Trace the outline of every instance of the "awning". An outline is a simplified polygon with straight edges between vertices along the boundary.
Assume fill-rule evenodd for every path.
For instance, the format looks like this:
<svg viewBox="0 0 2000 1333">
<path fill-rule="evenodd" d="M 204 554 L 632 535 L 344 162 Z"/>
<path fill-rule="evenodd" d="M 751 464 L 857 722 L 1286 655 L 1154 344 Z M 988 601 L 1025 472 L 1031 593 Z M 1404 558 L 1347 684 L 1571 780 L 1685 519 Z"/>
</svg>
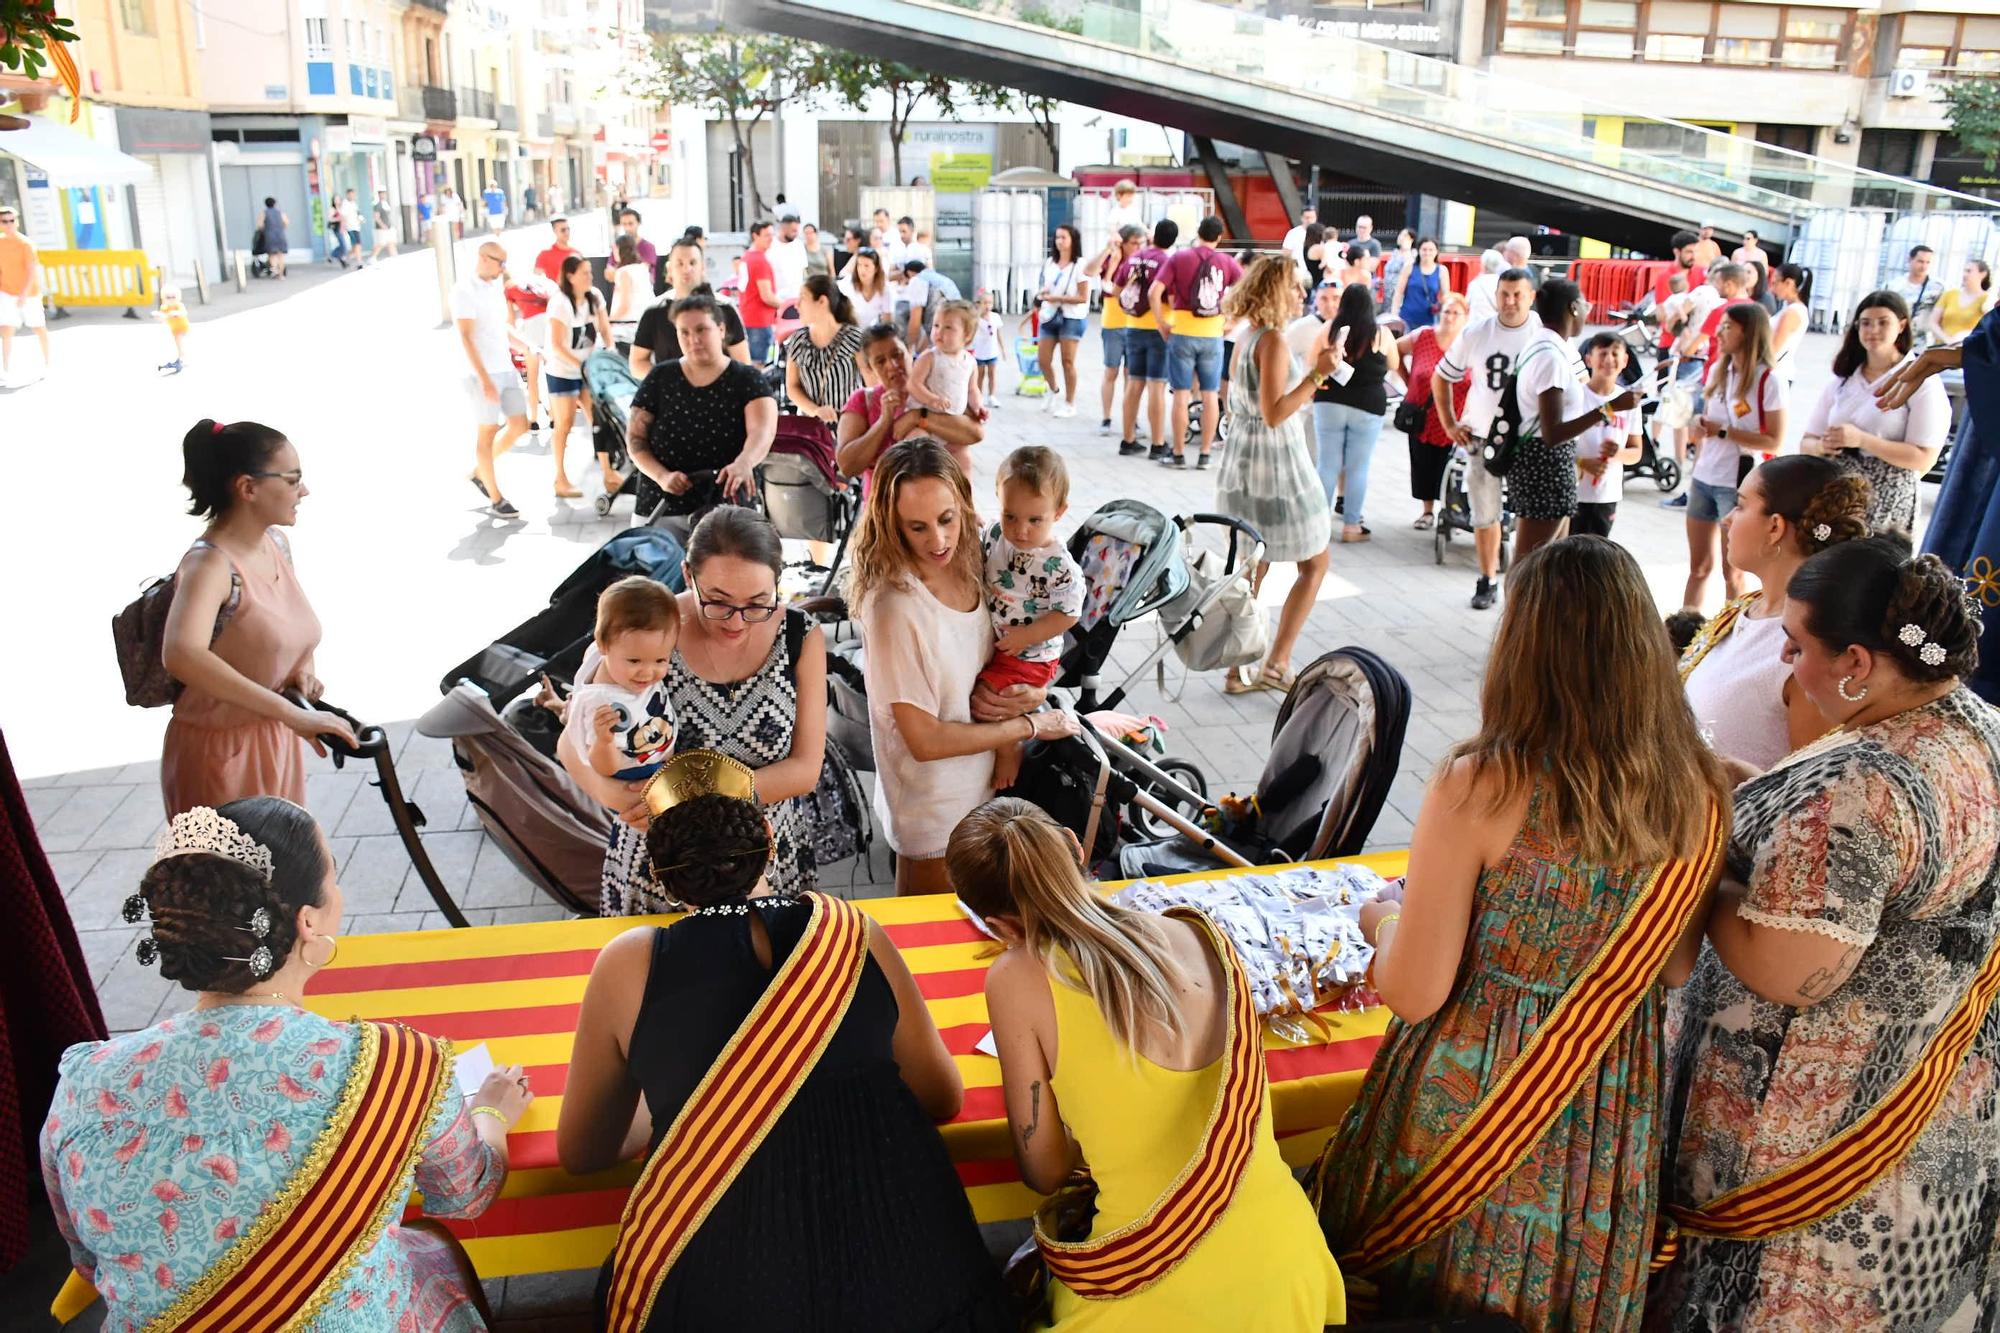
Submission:
<svg viewBox="0 0 2000 1333">
<path fill-rule="evenodd" d="M 0 155 L 11 155 L 46 173 L 54 186 L 65 187 L 136 183 L 152 178 L 153 168 L 116 148 L 39 116 L 29 116 L 27 129 L 0 132 Z"/>
</svg>

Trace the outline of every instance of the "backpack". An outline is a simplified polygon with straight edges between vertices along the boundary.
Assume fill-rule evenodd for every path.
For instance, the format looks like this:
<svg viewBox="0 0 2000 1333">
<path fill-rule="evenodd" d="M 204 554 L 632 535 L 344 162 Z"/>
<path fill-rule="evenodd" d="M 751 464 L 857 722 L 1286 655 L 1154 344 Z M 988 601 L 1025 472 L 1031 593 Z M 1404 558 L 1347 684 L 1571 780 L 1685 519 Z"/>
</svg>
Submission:
<svg viewBox="0 0 2000 1333">
<path fill-rule="evenodd" d="M 1190 289 L 1191 293 L 1190 314 L 1198 318 L 1218 317 L 1222 312 L 1222 300 L 1225 284 L 1221 277 L 1221 266 L 1215 262 L 1215 252 L 1211 247 L 1196 246 L 1197 261 Z"/>
<path fill-rule="evenodd" d="M 1498 406 L 1485 440 L 1480 449 L 1480 460 L 1486 471 L 1494 477 L 1505 477 L 1512 471 L 1518 458 L 1522 428 L 1522 416 L 1518 393 L 1518 366 L 1507 374 L 1499 394 Z"/>
<path fill-rule="evenodd" d="M 177 585 L 177 572 L 155 580 L 112 619 L 112 637 L 128 705 L 147 708 L 172 705 L 184 687 L 167 672 L 163 656 L 165 630 Z M 232 563 L 230 592 L 218 611 L 210 642 L 220 635 L 241 602 L 242 580 Z M 215 549 L 211 542 L 197 541 L 194 547 Z"/>
<path fill-rule="evenodd" d="M 1130 263 L 1128 279 L 1118 292 L 1118 306 L 1129 316 L 1140 317 L 1147 313 L 1150 305 L 1150 287 L 1159 265 L 1157 260 L 1148 260 L 1136 255 Z"/>
</svg>

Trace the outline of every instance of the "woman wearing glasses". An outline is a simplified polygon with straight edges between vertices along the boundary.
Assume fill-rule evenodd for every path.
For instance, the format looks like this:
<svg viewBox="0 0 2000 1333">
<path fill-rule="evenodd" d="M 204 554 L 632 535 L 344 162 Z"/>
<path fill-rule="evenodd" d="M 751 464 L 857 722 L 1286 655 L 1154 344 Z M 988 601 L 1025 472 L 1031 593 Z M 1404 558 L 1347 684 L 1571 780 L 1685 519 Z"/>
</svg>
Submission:
<svg viewBox="0 0 2000 1333">
<path fill-rule="evenodd" d="M 675 751 L 712 750 L 753 768 L 757 796 L 771 825 L 774 849 L 767 877 L 774 892 L 787 897 L 815 888 L 817 879 L 804 799 L 820 782 L 826 735 L 826 649 L 821 631 L 800 611 L 783 608 L 776 585 L 784 562 L 779 535 L 769 522 L 750 509 L 726 505 L 709 512 L 692 531 L 684 571 L 688 589 L 680 595 L 679 638 L 665 678 L 677 726 Z M 605 916 L 668 911 L 668 903 L 645 869 L 646 808 L 639 786 L 597 776 L 584 759 L 566 748 L 560 753 L 568 773 L 610 809 L 623 812 L 607 857 L 600 906 Z"/>
<path fill-rule="evenodd" d="M 322 630 L 293 569 L 289 544 L 280 530 L 295 524 L 299 503 L 307 494 L 297 451 L 280 431 L 254 422 L 221 423 L 204 418 L 184 437 L 184 483 L 191 497 L 190 513 L 208 524 L 181 562 L 162 642 L 162 664 L 184 688 L 174 704 L 162 749 L 161 781 L 167 816 L 255 795 L 277 795 L 302 806 L 306 792 L 302 743 L 324 754 L 319 736 L 334 735 L 351 745 L 355 739 L 347 723 L 331 714 L 289 701 L 288 691 L 316 702 L 322 693 L 313 665 Z"/>
</svg>

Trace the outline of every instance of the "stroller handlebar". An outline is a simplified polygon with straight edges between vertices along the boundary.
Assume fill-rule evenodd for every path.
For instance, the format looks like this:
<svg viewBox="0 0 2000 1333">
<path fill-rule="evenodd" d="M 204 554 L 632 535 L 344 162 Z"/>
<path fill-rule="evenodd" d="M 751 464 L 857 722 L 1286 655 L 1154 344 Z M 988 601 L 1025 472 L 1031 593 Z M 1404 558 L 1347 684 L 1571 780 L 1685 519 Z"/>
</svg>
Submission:
<svg viewBox="0 0 2000 1333">
<path fill-rule="evenodd" d="M 287 700 L 302 708 L 329 713 L 349 723 L 356 737 L 356 745 L 350 746 L 333 734 L 322 734 L 317 738 L 327 749 L 337 769 L 343 767 L 345 758 L 374 759 L 376 755 L 386 752 L 389 746 L 386 730 L 380 725 L 363 723 L 351 713 L 324 700 L 312 701 L 295 689 L 283 693 Z"/>
<path fill-rule="evenodd" d="M 1261 561 L 1265 545 L 1264 540 L 1256 527 L 1233 516 L 1204 512 L 1175 517 L 1176 524 L 1185 532 L 1193 524 L 1207 524 L 1225 528 L 1229 531 L 1228 546 L 1224 563 L 1224 575 L 1234 574 L 1239 567 L 1237 559 L 1239 543 L 1247 543 L 1250 551 L 1247 563 L 1253 566 Z"/>
</svg>

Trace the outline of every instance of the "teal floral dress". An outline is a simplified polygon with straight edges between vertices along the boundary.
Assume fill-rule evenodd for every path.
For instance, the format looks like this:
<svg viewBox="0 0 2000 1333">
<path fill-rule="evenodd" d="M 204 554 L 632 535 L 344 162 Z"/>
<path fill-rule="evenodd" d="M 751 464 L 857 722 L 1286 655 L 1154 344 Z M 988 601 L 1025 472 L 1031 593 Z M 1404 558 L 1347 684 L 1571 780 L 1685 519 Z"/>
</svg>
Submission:
<svg viewBox="0 0 2000 1333">
<path fill-rule="evenodd" d="M 76 1269 L 95 1283 L 107 1306 L 106 1330 L 142 1330 L 217 1263 L 289 1181 L 327 1124 L 360 1047 L 356 1030 L 295 1008 L 257 1004 L 224 1006 L 177 1015 L 142 1031 L 71 1047 L 60 1060 L 61 1079 L 40 1139 L 44 1183 Z M 316 1333 L 464 1333 L 485 1328 L 440 1241 L 392 1224 L 359 1260 L 308 1327 Z M 428 1216 L 473 1216 L 485 1210 L 506 1182 L 506 1160 L 476 1136 L 458 1097 L 448 1095 L 422 1147 L 414 1178 Z"/>
<path fill-rule="evenodd" d="M 1640 1327 L 1650 1254 L 1660 1145 L 1663 990 L 1655 984 L 1539 1144 L 1491 1194 L 1440 1235 L 1373 1273 L 1348 1273 L 1376 1283 L 1382 1315 L 1450 1317 L 1486 1313 L 1510 1316 L 1528 1330 L 1615 1331 Z M 1417 1024 L 1392 1021 L 1356 1102 L 1321 1161 L 1321 1220 L 1334 1255 L 1341 1256 L 1464 1120 L 1549 1014 L 1652 876 L 1654 867 L 1611 869 L 1584 861 L 1547 827 L 1539 789 L 1505 861 L 1483 873 L 1475 891 L 1470 935 L 1452 995 L 1437 1013 Z"/>
</svg>

